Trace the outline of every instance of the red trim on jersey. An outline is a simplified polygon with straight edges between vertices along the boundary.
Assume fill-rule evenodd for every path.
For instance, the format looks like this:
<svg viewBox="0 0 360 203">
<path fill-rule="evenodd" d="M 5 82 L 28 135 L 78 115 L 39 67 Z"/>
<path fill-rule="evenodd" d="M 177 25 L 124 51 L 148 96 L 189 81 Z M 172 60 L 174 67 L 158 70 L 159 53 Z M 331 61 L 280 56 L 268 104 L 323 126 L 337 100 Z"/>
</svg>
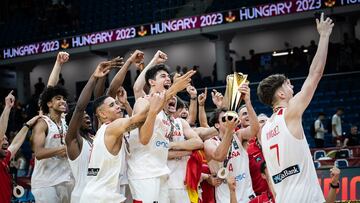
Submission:
<svg viewBox="0 0 360 203">
<path fill-rule="evenodd" d="M 133 200 L 133 203 L 144 203 L 141 201 L 137 200 Z"/>
<path fill-rule="evenodd" d="M 278 111 L 277 115 L 282 115 L 283 113 L 283 108 L 282 108 Z"/>
</svg>

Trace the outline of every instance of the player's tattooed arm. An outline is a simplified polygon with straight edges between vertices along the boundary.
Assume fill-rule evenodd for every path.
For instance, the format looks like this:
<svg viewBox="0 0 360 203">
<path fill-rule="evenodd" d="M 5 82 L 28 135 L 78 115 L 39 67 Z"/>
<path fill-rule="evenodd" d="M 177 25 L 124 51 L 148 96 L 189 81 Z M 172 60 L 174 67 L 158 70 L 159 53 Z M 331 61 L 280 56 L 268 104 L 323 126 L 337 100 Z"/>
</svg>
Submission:
<svg viewBox="0 0 360 203">
<path fill-rule="evenodd" d="M 145 123 L 143 122 L 138 122 L 131 124 L 125 128 L 125 132 L 129 132 L 139 127 Z"/>
</svg>

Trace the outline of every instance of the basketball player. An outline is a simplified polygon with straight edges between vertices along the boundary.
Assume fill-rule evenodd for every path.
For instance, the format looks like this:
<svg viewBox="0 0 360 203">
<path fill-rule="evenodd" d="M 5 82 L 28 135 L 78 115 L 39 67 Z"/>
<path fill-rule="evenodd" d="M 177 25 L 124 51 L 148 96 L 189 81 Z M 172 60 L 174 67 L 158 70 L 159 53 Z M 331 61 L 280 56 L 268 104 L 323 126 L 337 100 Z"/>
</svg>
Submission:
<svg viewBox="0 0 360 203">
<path fill-rule="evenodd" d="M 89 132 L 89 128 L 91 128 L 91 122 L 89 116 L 85 111 L 88 104 L 91 98 L 92 92 L 98 79 L 106 76 L 111 69 L 113 67 L 117 65 L 116 62 L 111 61 L 103 62 L 99 64 L 94 72 L 83 89 L 78 100 L 74 111 L 70 112 L 67 116 L 71 116 L 71 119 L 69 123 L 69 128 L 65 140 L 69 162 L 75 181 L 74 189 L 71 194 L 71 203 L 79 203 L 81 194 L 86 184 L 87 167 L 90 155 L 90 151 L 92 144 L 93 136 Z"/>
<path fill-rule="evenodd" d="M 125 197 L 120 192 L 120 181 L 119 177 L 123 175 L 121 172 L 125 147 L 122 147 L 123 137 L 125 133 L 140 126 L 147 118 L 156 116 L 163 107 L 165 97 L 164 93 L 153 93 L 147 98 L 147 102 L 141 111 L 129 118 L 120 118 L 121 110 L 118 101 L 109 96 L 104 96 L 100 97 L 94 101 L 94 110 L 101 126 L 97 133 L 93 142 L 92 150 L 88 167 L 87 182 L 80 199 L 80 202 L 121 202 L 125 201 Z M 172 95 L 185 88 L 188 83 L 188 78 L 184 77 L 178 83 L 170 88 L 166 93 L 169 97 Z"/>
<path fill-rule="evenodd" d="M 169 197 L 170 203 L 191 203 L 188 195 L 187 190 L 184 184 L 186 173 L 187 162 L 192 152 L 192 150 L 201 149 L 203 148 L 203 143 L 199 136 L 192 129 L 187 121 L 181 118 L 175 118 L 172 116 L 176 113 L 177 99 L 178 98 L 174 97 L 168 101 L 164 108 L 165 113 L 169 118 L 171 126 L 171 130 L 168 138 L 170 142 L 169 147 L 168 162 L 167 164 L 170 170 L 170 173 L 168 181 L 169 193 Z"/>
<path fill-rule="evenodd" d="M 262 149 L 276 194 L 276 202 L 311 202 L 316 203 L 325 201 L 323 194 L 319 185 L 316 173 L 307 141 L 305 137 L 302 125 L 302 117 L 303 113 L 309 104 L 313 96 L 317 86 L 323 74 L 326 61 L 329 39 L 334 24 L 330 18 L 324 19 L 324 14 L 322 13 L 320 19 L 316 19 L 317 27 L 320 37 L 318 48 L 310 67 L 309 72 L 300 92 L 293 96 L 293 87 L 288 79 L 283 75 L 278 74 L 269 76 L 260 82 L 257 90 L 260 101 L 272 107 L 274 112 L 263 128 L 261 137 Z"/>
<path fill-rule="evenodd" d="M 134 95 L 136 100 L 139 98 L 144 97 L 146 94 L 144 90 L 145 84 L 147 83 L 145 77 L 146 72 L 154 66 L 156 65 L 163 64 L 166 62 L 167 58 L 167 54 L 159 50 L 158 50 L 152 59 L 149 63 L 140 74 L 136 80 L 133 86 Z"/>
<path fill-rule="evenodd" d="M 250 171 L 252 182 L 253 189 L 255 193 L 257 196 L 269 190 L 268 184 L 265 179 L 261 178 L 261 165 L 264 161 L 264 157 L 261 148 L 261 141 L 260 143 L 261 137 L 261 130 L 259 130 L 256 137 L 253 138 L 249 140 L 249 145 L 247 151 L 249 159 L 249 163 Z M 259 114 L 258 117 L 258 121 L 261 129 L 263 127 L 268 118 L 265 114 Z"/>
<path fill-rule="evenodd" d="M 226 112 L 226 109 L 222 108 L 215 111 L 212 122 L 219 131 L 219 135 L 204 142 L 205 153 L 207 157 L 209 166 L 212 174 L 216 174 L 220 168 L 219 165 L 221 165 L 221 168 L 226 168 L 229 172 L 229 176 L 235 177 L 237 186 L 236 189 L 237 202 L 248 202 L 251 198 L 255 196 L 252 187 L 249 168 L 249 160 L 248 155 L 242 144 L 243 140 L 247 140 L 253 136 L 255 136 L 253 130 L 258 130 L 259 128 L 256 115 L 251 104 L 250 97 L 250 90 L 247 83 L 240 86 L 239 91 L 243 96 L 246 106 L 247 107 L 242 109 L 249 109 L 250 117 L 246 124 L 252 122 L 249 126 L 242 128 L 233 134 L 229 135 L 230 136 L 225 135 L 226 129 L 224 122 L 220 121 Z M 222 184 L 215 189 L 216 202 L 230 202 L 229 189 L 226 184 Z M 237 123 L 244 124 L 240 122 L 241 118 L 240 116 Z"/>
<path fill-rule="evenodd" d="M 130 135 L 130 139 L 129 141 L 131 154 L 128 161 L 128 173 L 129 183 L 133 199 L 140 202 L 152 202 L 157 201 L 161 203 L 168 201 L 168 196 L 167 177 L 170 171 L 167 165 L 168 152 L 169 148 L 169 134 L 171 130 L 171 126 L 169 118 L 164 111 L 160 111 L 156 116 L 148 116 L 144 124 L 140 126 L 138 130 L 134 132 L 134 135 Z M 196 71 L 190 71 L 176 80 L 172 86 L 167 67 L 163 64 L 160 64 L 148 69 L 145 74 L 145 79 L 146 83 L 150 88 L 150 94 L 152 94 L 166 90 L 168 91 L 183 82 L 185 86 L 181 86 L 184 88 L 188 85 L 191 80 L 190 78 Z M 137 98 L 134 108 L 134 115 L 139 114 L 148 102 L 145 98 Z"/>
<path fill-rule="evenodd" d="M 237 202 L 247 202 L 254 196 L 250 176 L 248 156 L 238 136 L 234 133 L 235 129 L 240 123 L 239 119 L 227 120 L 223 121 L 226 117 L 224 116 L 227 110 L 224 108 L 220 109 L 216 109 L 212 118 L 212 122 L 219 131 L 219 134 L 213 138 L 205 141 L 204 146 L 205 152 L 212 175 L 213 174 L 217 174 L 220 168 L 225 168 L 229 172 L 229 176 L 235 177 L 237 186 L 236 189 Z M 230 202 L 230 192 L 227 183 L 224 182 L 215 188 L 216 203 L 224 203 Z"/>
<path fill-rule="evenodd" d="M 42 203 L 55 202 L 70 202 L 70 195 L 73 187 L 73 183 L 71 175 L 71 170 L 68 162 L 66 158 L 66 148 L 64 140 L 67 130 L 67 126 L 64 119 L 63 120 L 62 115 L 66 110 L 67 106 L 66 102 L 67 92 L 63 87 L 59 86 L 52 87 L 50 86 L 44 90 L 41 96 L 41 109 L 44 114 L 35 125 L 32 134 L 33 138 L 32 142 L 35 155 L 35 165 L 31 181 L 32 185 L 32 192 L 34 195 L 36 202 Z"/>
</svg>

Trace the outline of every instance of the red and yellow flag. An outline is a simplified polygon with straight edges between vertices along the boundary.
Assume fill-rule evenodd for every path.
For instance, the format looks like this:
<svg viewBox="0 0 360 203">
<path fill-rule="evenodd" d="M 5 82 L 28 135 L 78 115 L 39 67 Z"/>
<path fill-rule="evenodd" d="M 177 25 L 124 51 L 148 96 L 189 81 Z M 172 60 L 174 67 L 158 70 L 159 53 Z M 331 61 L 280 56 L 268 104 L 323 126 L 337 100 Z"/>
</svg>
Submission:
<svg viewBox="0 0 360 203">
<path fill-rule="evenodd" d="M 185 184 L 187 188 L 189 198 L 191 203 L 198 203 L 199 198 L 198 191 L 198 184 L 200 180 L 201 176 L 202 165 L 205 161 L 206 163 L 205 155 L 203 150 L 195 150 L 197 151 L 193 151 L 187 163 L 186 174 L 185 180 Z"/>
</svg>

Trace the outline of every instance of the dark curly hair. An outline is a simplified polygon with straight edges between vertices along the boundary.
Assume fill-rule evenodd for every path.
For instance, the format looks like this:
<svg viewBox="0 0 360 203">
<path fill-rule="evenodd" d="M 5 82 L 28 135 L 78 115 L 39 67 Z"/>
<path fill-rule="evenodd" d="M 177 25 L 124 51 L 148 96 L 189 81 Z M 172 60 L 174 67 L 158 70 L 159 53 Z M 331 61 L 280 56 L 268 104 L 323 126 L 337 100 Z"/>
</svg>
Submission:
<svg viewBox="0 0 360 203">
<path fill-rule="evenodd" d="M 159 64 L 157 65 L 156 65 L 152 67 L 148 70 L 146 71 L 145 76 L 146 86 L 147 84 L 150 88 L 150 85 L 149 80 L 152 79 L 154 80 L 156 76 L 159 71 L 164 71 L 168 73 L 169 73 L 169 69 L 167 65 L 163 64 Z"/>
<path fill-rule="evenodd" d="M 284 82 L 288 79 L 285 75 L 281 74 L 273 74 L 275 75 L 271 75 L 264 79 L 260 82 L 257 88 L 257 94 L 260 101 L 261 102 L 267 105 L 272 106 L 274 103 L 274 96 L 277 89 L 281 87 Z"/>
<path fill-rule="evenodd" d="M 64 87 L 60 86 L 56 85 L 58 86 L 50 86 L 45 89 L 41 95 L 40 102 L 40 106 L 42 111 L 47 114 L 48 112 L 49 114 L 49 108 L 47 104 L 50 101 L 55 97 L 61 95 L 59 96 L 63 96 L 65 100 L 66 100 L 68 96 L 68 92 L 67 91 Z"/>
</svg>

